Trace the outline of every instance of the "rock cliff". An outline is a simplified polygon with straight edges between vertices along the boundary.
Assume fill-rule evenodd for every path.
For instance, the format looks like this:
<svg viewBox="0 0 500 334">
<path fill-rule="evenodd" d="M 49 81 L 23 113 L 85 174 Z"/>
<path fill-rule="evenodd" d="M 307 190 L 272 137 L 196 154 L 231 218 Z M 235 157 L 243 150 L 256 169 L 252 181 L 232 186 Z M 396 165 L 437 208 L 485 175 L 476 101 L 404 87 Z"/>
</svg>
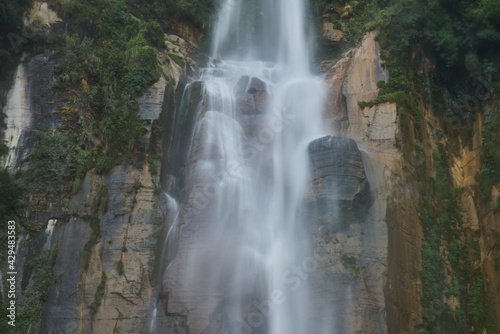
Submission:
<svg viewBox="0 0 500 334">
<path fill-rule="evenodd" d="M 140 117 L 145 125 L 139 148 L 131 161 L 119 161 L 105 176 L 89 171 L 77 191 L 67 196 L 38 194 L 30 197 L 25 214 L 30 228 L 19 240 L 19 300 L 21 305 L 29 300 L 29 289 L 37 283 L 36 264 L 30 260 L 43 251 L 52 250 L 49 274 L 41 319 L 34 324 L 43 333 L 145 333 L 149 332 L 153 303 L 158 302 L 158 324 L 169 333 L 220 333 L 229 329 L 240 316 L 256 310 L 250 299 L 239 314 L 235 314 L 221 274 L 217 302 L 202 309 L 196 307 L 207 298 L 201 291 L 184 289 L 184 266 L 192 248 L 209 257 L 237 240 L 235 231 L 228 230 L 216 248 L 204 239 L 210 232 L 211 198 L 207 186 L 218 185 L 220 180 L 203 168 L 205 161 L 216 162 L 220 154 L 216 145 L 204 153 L 197 145 L 211 135 L 203 121 L 195 125 L 199 113 L 210 113 L 200 103 L 202 91 L 200 82 L 191 82 L 184 91 L 189 76 L 202 66 L 194 61 L 193 48 L 180 37 L 169 35 L 166 42 L 172 52 L 169 57 L 186 63 L 171 61 L 162 64 L 163 76 L 138 99 Z M 462 216 L 457 238 L 464 249 L 471 249 L 476 255 L 466 259 L 475 270 L 481 269 L 493 320 L 500 328 L 499 211 L 499 191 L 493 187 L 487 200 L 478 195 L 476 175 L 481 167 L 479 153 L 485 121 L 479 112 L 475 115 L 464 134 L 442 131 L 454 126 L 453 121 L 434 115 L 428 107 L 422 107 L 421 146 L 416 145 L 415 120 L 399 112 L 395 102 L 386 102 L 367 106 L 379 93 L 377 82 L 387 81 L 389 74 L 382 59 L 375 31 L 365 34 L 360 45 L 344 54 L 325 74 L 328 97 L 325 121 L 329 127 L 329 135 L 311 142 L 309 149 L 312 173 L 304 213 L 311 223 L 306 239 L 323 252 L 318 266 L 310 278 L 314 296 L 313 317 L 319 323 L 332 322 L 341 333 L 419 333 L 425 324 L 446 316 L 444 309 L 459 310 L 460 300 L 452 293 L 435 301 L 444 307 L 437 309 L 422 308 L 422 249 L 425 225 L 420 213 L 426 185 L 438 181 L 439 149 L 447 151 L 453 188 L 459 189 L 457 208 Z M 13 169 L 23 169 L 28 156 L 34 149 L 38 132 L 58 131 L 74 121 L 70 108 L 74 98 L 54 88 L 54 69 L 62 60 L 55 53 L 48 52 L 21 58 L 14 82 L 7 95 L 5 139 L 9 150 L 0 163 Z M 239 124 L 229 124 L 250 140 L 254 139 L 262 122 L 269 93 L 263 82 L 256 78 L 242 77 L 238 85 Z M 46 29 L 46 24 L 62 24 L 47 7 L 39 6 L 32 11 L 30 22 Z M 457 273 L 448 257 L 450 251 L 445 241 L 439 245 L 446 271 L 445 283 L 450 286 Z M 343 32 L 328 24 L 323 26 L 323 37 L 331 44 L 343 39 Z M 194 27 L 179 24 L 176 29 L 194 44 L 203 44 Z M 209 268 L 200 257 L 193 285 L 203 285 L 203 275 Z M 171 215 L 178 203 L 162 193 L 173 190 L 180 205 L 178 221 Z M 456 314 L 447 319 L 452 332 L 458 330 Z M 332 8 L 339 16 L 351 14 L 349 8 Z M 264 150 L 255 158 L 262 159 L 271 152 Z M 176 238 L 175 243 L 166 238 L 169 230 Z M 161 273 L 171 263 L 171 268 L 162 280 Z M 335 314 L 324 312 L 334 304 Z M 192 156 L 187 156 L 187 145 L 191 145 Z M 253 332 L 265 334 L 265 326 Z M 250 277 L 249 287 L 258 284 Z M 161 59 L 168 56 L 157 49 Z M 85 94 L 75 91 L 77 98 Z"/>
<path fill-rule="evenodd" d="M 171 206 L 163 194 L 162 187 L 168 187 L 167 168 L 158 157 L 152 157 L 152 151 L 168 153 L 173 133 L 173 121 L 186 81 L 186 69 L 195 64 L 188 56 L 192 50 L 182 39 L 172 35 L 167 38 L 167 44 L 188 62 L 184 68 L 173 62 L 164 63 L 163 68 L 164 75 L 138 99 L 140 117 L 144 124 L 144 134 L 134 161 L 119 162 L 106 176 L 89 172 L 82 181 L 78 191 L 68 197 L 38 194 L 30 195 L 26 214 L 29 225 L 41 232 L 32 231 L 20 239 L 19 248 L 19 297 L 22 305 L 23 295 L 37 279 L 33 274 L 31 261 L 43 248 L 55 250 L 54 262 L 44 264 L 51 267 L 52 278 L 42 287 L 49 290 L 44 302 L 40 321 L 36 322 L 42 333 L 147 333 L 151 311 L 152 295 L 156 280 L 155 263 L 170 222 L 168 216 Z M 74 101 L 53 87 L 55 66 L 62 60 L 49 53 L 25 58 L 19 65 L 13 86 L 8 92 L 6 140 L 10 152 L 2 159 L 2 165 L 14 169 L 23 167 L 37 143 L 37 133 L 56 131 L 67 125 L 68 110 Z M 176 41 L 175 45 L 168 41 Z"/>
</svg>

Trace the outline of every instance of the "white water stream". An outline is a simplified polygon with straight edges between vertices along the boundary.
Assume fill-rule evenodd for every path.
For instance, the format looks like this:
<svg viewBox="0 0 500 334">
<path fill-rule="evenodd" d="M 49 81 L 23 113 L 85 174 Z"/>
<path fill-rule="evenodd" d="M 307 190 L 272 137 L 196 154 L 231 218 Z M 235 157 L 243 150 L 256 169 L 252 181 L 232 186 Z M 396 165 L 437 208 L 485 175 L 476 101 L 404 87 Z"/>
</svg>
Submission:
<svg viewBox="0 0 500 334">
<path fill-rule="evenodd" d="M 170 263 L 164 281 L 165 289 L 175 285 L 178 303 L 187 309 L 190 333 L 249 333 L 292 334 L 321 333 L 333 333 L 333 323 L 315 324 L 311 313 L 329 311 L 315 309 L 308 277 L 314 270 L 314 263 L 307 262 L 313 252 L 308 235 L 308 222 L 301 219 L 308 184 L 309 162 L 307 147 L 311 141 L 326 134 L 320 118 L 326 93 L 321 80 L 310 73 L 310 55 L 303 0 L 225 0 L 215 27 L 213 41 L 213 58 L 218 59 L 203 70 L 200 76 L 202 100 L 198 106 L 193 138 L 188 155 L 191 177 L 200 176 L 216 181 L 198 184 L 208 199 L 195 203 L 198 214 L 189 218 L 199 231 L 201 241 L 194 236 L 189 245 L 179 244 L 179 254 L 174 261 L 186 261 L 182 264 L 174 263 L 176 272 L 170 272 Z M 240 322 L 220 321 L 219 330 L 213 330 L 212 312 L 223 302 L 231 305 L 231 312 Z M 169 333 L 166 328 L 157 328 L 155 308 L 150 332 Z M 176 308 L 173 296 L 168 308 Z"/>
</svg>

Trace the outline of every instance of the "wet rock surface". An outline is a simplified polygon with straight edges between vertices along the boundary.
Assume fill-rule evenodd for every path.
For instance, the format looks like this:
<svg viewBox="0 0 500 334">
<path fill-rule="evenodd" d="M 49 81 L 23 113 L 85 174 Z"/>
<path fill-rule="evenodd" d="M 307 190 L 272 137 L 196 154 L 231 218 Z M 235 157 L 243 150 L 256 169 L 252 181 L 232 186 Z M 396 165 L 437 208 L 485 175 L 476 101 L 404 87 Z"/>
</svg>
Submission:
<svg viewBox="0 0 500 334">
<path fill-rule="evenodd" d="M 43 305 L 40 329 L 42 333 L 147 333 L 151 316 L 152 291 L 156 283 L 155 262 L 159 240 L 163 240 L 170 222 L 166 220 L 168 208 L 160 187 L 167 182 L 168 174 L 160 159 L 151 157 L 153 152 L 168 152 L 171 144 L 173 122 L 186 79 L 185 73 L 169 64 L 163 64 L 163 70 L 166 75 L 144 92 L 143 96 L 138 99 L 140 117 L 143 121 L 145 130 L 139 144 L 139 149 L 133 161 L 118 163 L 107 175 L 99 175 L 92 171 L 88 172 L 76 193 L 65 196 L 33 196 L 28 207 L 26 218 L 37 223 L 41 230 L 34 238 L 30 237 L 21 242 L 21 253 L 37 254 L 45 245 L 57 250 L 47 299 Z M 73 120 L 68 118 L 68 109 L 73 107 L 67 96 L 53 87 L 54 71 L 61 59 L 49 53 L 24 59 L 19 66 L 17 76 L 9 93 L 7 109 L 7 129 L 9 153 L 1 163 L 20 169 L 23 159 L 32 152 L 37 142 L 37 133 L 65 129 Z M 33 279 L 28 258 L 25 267 L 19 269 L 24 286 L 19 286 L 20 296 Z M 58 221 L 49 234 L 43 229 L 49 221 Z M 152 159 L 156 160 L 157 168 L 153 175 L 150 163 Z M 75 90 L 76 95 L 84 93 Z"/>
<path fill-rule="evenodd" d="M 19 167 L 23 161 L 33 150 L 36 143 L 37 133 L 41 131 L 47 131 L 58 127 L 63 123 L 60 109 L 64 104 L 65 98 L 60 96 L 52 85 L 54 81 L 54 75 L 53 71 L 59 59 L 49 54 L 41 54 L 25 60 L 19 64 L 16 74 L 14 85 L 7 95 L 7 104 L 3 110 L 6 115 L 6 122 L 5 139 L 10 152 L 1 159 L 2 165 L 14 168 Z"/>
<path fill-rule="evenodd" d="M 236 94 L 238 101 L 238 105 L 239 111 L 243 114 L 260 114 L 265 112 L 267 107 L 269 96 L 265 82 L 255 77 L 242 76 L 238 81 L 235 88 Z"/>
<path fill-rule="evenodd" d="M 359 197 L 367 191 L 368 184 L 365 174 L 361 154 L 356 143 L 353 139 L 330 136 L 325 136 L 310 143 L 308 147 L 311 161 L 312 185 L 309 198 L 316 200 L 352 201 L 357 197 Z"/>
</svg>

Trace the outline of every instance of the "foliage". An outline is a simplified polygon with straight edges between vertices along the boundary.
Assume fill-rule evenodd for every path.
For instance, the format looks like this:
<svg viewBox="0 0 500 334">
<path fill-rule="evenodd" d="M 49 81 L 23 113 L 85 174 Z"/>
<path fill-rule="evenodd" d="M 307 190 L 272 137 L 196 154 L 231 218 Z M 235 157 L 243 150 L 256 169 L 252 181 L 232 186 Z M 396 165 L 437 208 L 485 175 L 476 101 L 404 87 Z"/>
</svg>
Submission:
<svg viewBox="0 0 500 334">
<path fill-rule="evenodd" d="M 408 49 L 417 44 L 421 45 L 434 56 L 443 75 L 441 79 L 449 83 L 459 75 L 465 74 L 462 69 L 466 68 L 472 76 L 478 74 L 478 70 L 482 67 L 487 71 L 490 63 L 498 59 L 498 51 L 500 51 L 500 18 L 494 15 L 500 7 L 500 0 L 478 1 L 455 0 L 453 6 L 444 1 L 422 0 L 401 0 L 387 2 L 382 10 L 386 11 L 393 7 L 393 15 L 387 16 L 385 22 L 380 22 L 377 26 L 382 26 L 382 30 L 390 46 L 389 51 L 395 53 L 395 57 L 404 55 Z"/>
<path fill-rule="evenodd" d="M 15 212 L 21 205 L 21 197 L 23 193 L 23 186 L 15 177 L 10 174 L 8 169 L 4 168 L 0 168 L 0 220 L 3 231 L 4 226 L 8 220 L 12 220 L 16 217 Z M 3 243 L 6 238 L 1 238 L 0 243 L 3 245 Z M 1 249 L 4 250 L 4 247 Z"/>
<path fill-rule="evenodd" d="M 356 257 L 352 256 L 350 256 L 344 253 L 343 255 L 342 253 L 341 260 L 342 264 L 347 267 L 351 266 L 355 266 L 357 264 L 357 260 Z"/>
<path fill-rule="evenodd" d="M 3 36 L 0 39 L 0 74 L 3 75 L 9 68 L 20 51 L 15 49 L 14 45 L 17 45 L 22 39 L 15 40 L 22 35 L 22 30 L 23 26 L 22 21 L 24 12 L 31 6 L 33 0 L 2 0 L 0 3 L 0 36 Z"/>
<path fill-rule="evenodd" d="M 151 1 L 145 0 L 128 0 L 128 3 L 136 8 L 143 16 L 154 17 L 159 19 L 163 17 L 172 17 L 192 22 L 200 26 L 205 26 L 211 23 L 222 1 L 220 0 L 155 0 Z"/>
<path fill-rule="evenodd" d="M 93 246 L 98 242 L 101 233 L 99 216 L 95 215 L 90 216 L 84 216 L 83 218 L 90 221 L 91 233 L 89 239 L 83 248 L 79 255 L 82 266 L 84 270 L 88 269 Z"/>
<path fill-rule="evenodd" d="M 461 219 L 461 214 L 458 208 L 457 197 L 449 172 L 450 166 L 446 156 L 444 147 L 440 145 L 440 152 L 434 150 L 433 155 L 436 172 L 436 181 L 434 184 L 434 193 L 439 204 L 438 215 L 438 220 L 441 227 L 450 236 L 452 236 L 453 231 L 458 225 L 458 224 Z"/>
<path fill-rule="evenodd" d="M 13 220 L 19 222 L 16 212 L 22 205 L 22 195 L 24 191 L 24 187 L 21 182 L 9 173 L 9 170 L 5 168 L 0 168 L 0 256 L 5 259 L 7 259 L 6 253 L 7 255 L 8 245 L 7 243 L 8 239 L 8 221 Z M 5 310 L 4 306 L 0 312 L 1 317 L 0 326 L 0 330 L 4 325 L 3 320 L 6 319 L 4 315 Z M 0 299 L 7 302 L 7 299 L 3 294 Z"/>
<path fill-rule="evenodd" d="M 152 176 L 157 176 L 158 172 L 158 167 L 155 160 L 153 158 L 149 158 L 148 161 L 149 166 L 149 170 Z"/>
<path fill-rule="evenodd" d="M 82 41 L 76 32 L 67 36 L 63 50 L 65 60 L 55 70 L 57 78 L 56 85 L 59 89 L 70 89 L 77 84 L 87 91 L 92 115 L 88 123 L 93 133 L 98 139 L 95 143 L 93 165 L 98 173 L 106 173 L 115 163 L 132 156 L 140 137 L 144 130 L 138 114 L 138 105 L 136 100 L 146 88 L 158 80 L 160 73 L 157 56 L 153 47 L 164 47 L 162 27 L 155 21 L 145 22 L 132 15 L 124 1 L 114 3 L 98 2 L 99 12 L 95 12 L 91 2 L 83 1 L 68 11 L 66 15 L 71 18 L 77 15 L 76 11 L 82 11 L 77 24 L 93 27 L 88 37 Z M 70 32 L 77 30 L 77 25 L 69 27 Z"/>
<path fill-rule="evenodd" d="M 500 183 L 500 117 L 499 113 L 494 114 L 491 114 L 486 117 L 483 128 L 483 141 L 481 151 L 482 168 L 477 175 L 478 187 L 479 193 L 483 199 L 490 199 L 492 186 Z"/>
<path fill-rule="evenodd" d="M 164 48 L 164 33 L 162 28 L 160 24 L 156 21 L 151 21 L 153 22 L 149 22 L 145 23 L 142 33 L 145 37 L 148 42 L 153 46 L 160 48 Z"/>
<path fill-rule="evenodd" d="M 102 302 L 102 300 L 105 294 L 106 283 L 107 281 L 107 276 L 103 270 L 101 277 L 101 280 L 99 285 L 98 286 L 95 294 L 94 299 L 90 305 L 89 306 L 92 318 L 93 317 L 94 317 L 96 313 Z"/>
<path fill-rule="evenodd" d="M 471 333 L 475 334 L 479 334 L 484 333 L 483 328 L 486 327 L 486 333 L 493 333 L 493 331 L 489 318 L 486 299 L 485 295 L 483 271 L 479 268 L 475 273 L 471 284 L 467 294 L 468 312 L 472 325 L 474 329 Z"/>
<path fill-rule="evenodd" d="M 346 47 L 351 48 L 357 46 L 361 41 L 365 32 L 372 30 L 377 22 L 383 22 L 388 14 L 384 12 L 376 1 L 362 0 L 339 0 L 335 1 L 327 0 L 311 0 L 310 3 L 312 17 L 318 22 L 317 18 L 322 18 L 329 5 L 333 3 L 350 6 L 350 14 L 342 17 L 330 18 L 329 21 L 334 24 L 334 28 L 343 31 L 344 35 L 341 44 L 341 51 L 344 52 Z M 329 49 L 334 52 L 340 50 L 336 50 L 335 46 L 330 46 Z M 323 51 L 320 46 L 319 52 Z"/>
<path fill-rule="evenodd" d="M 169 53 L 168 56 L 176 63 L 181 67 L 184 68 L 185 66 L 185 62 L 181 56 L 171 53 Z"/>
<path fill-rule="evenodd" d="M 26 288 L 25 295 L 26 298 L 22 306 L 18 308 L 16 316 L 16 325 L 13 333 L 23 334 L 33 332 L 32 328 L 36 327 L 42 314 L 42 305 L 47 300 L 53 272 L 53 267 L 57 251 L 57 246 L 50 250 L 43 250 L 29 263 L 32 269 L 31 280 L 33 283 Z"/>
<path fill-rule="evenodd" d="M 342 280 L 343 285 L 344 284 L 349 284 L 349 281 L 358 279 L 359 277 L 360 271 L 360 267 L 359 267 L 357 262 L 358 262 L 357 258 L 354 256 L 350 256 L 344 253 L 341 257 L 341 262 L 347 270 L 347 275 L 346 279 Z"/>
<path fill-rule="evenodd" d="M 42 190 L 51 193 L 62 191 L 67 191 L 69 188 L 68 180 L 72 180 L 77 177 L 82 178 L 90 162 L 90 156 L 89 152 L 82 148 L 77 141 L 77 136 L 62 132 L 51 132 L 47 133 L 39 133 L 37 138 L 38 140 L 34 152 L 28 157 L 29 169 L 24 173 L 23 178 L 30 184 L 32 189 L 37 190 Z"/>
<path fill-rule="evenodd" d="M 123 261 L 120 259 L 117 264 L 117 270 L 119 275 L 124 275 L 125 272 L 124 265 Z"/>
<path fill-rule="evenodd" d="M 449 171 L 450 167 L 444 146 L 439 145 L 439 151 L 432 152 L 432 156 L 436 173 L 436 179 L 420 179 L 421 195 L 419 213 L 424 229 L 424 239 L 421 246 L 422 258 L 422 269 L 421 273 L 422 287 L 421 301 L 424 313 L 434 310 L 436 302 L 442 304 L 446 297 L 453 295 L 458 297 L 460 303 L 458 308 L 451 311 L 445 303 L 443 311 L 424 317 L 424 327 L 421 333 L 438 333 L 449 324 L 450 318 L 458 330 L 463 331 L 467 328 L 473 332 L 482 333 L 484 327 L 489 332 L 490 328 L 488 312 L 484 297 L 484 284 L 476 279 L 476 275 L 472 274 L 471 260 L 476 261 L 481 258 L 472 239 L 469 243 L 473 245 L 470 250 L 460 244 L 461 216 L 457 201 L 458 194 L 454 188 Z M 447 276 L 454 277 L 447 283 Z"/>
<path fill-rule="evenodd" d="M 92 210 L 94 214 L 96 214 L 100 211 L 107 211 L 108 207 L 108 197 L 107 199 L 108 192 L 108 188 L 106 184 L 100 184 L 98 188 L 95 196 L 93 200 L 92 201 Z"/>
<path fill-rule="evenodd" d="M 382 21 L 374 22 L 373 26 L 378 28 L 385 64 L 390 74 L 388 83 L 379 83 L 379 96 L 374 100 L 360 103 L 360 108 L 386 102 L 396 102 L 403 132 L 415 132 L 416 140 L 422 140 L 422 120 L 421 103 L 423 95 L 438 116 L 450 111 L 455 115 L 461 116 L 461 110 L 464 106 L 460 99 L 471 90 L 466 84 L 480 75 L 491 78 L 498 74 L 500 18 L 491 16 L 500 8 L 500 1 L 454 1 L 453 5 L 445 1 L 422 0 L 402 0 L 379 3 L 382 12 L 391 13 Z M 440 333 L 447 323 L 446 314 L 450 314 L 456 325 L 461 331 L 492 332 L 488 317 L 487 304 L 484 297 L 484 281 L 472 274 L 471 262 L 477 263 L 481 257 L 475 247 L 468 249 L 459 243 L 461 215 L 458 208 L 457 197 L 449 172 L 450 167 L 443 146 L 427 157 L 417 142 L 414 147 L 426 159 L 432 158 L 436 172 L 436 179 L 426 179 L 425 164 L 420 165 L 419 182 L 421 190 L 420 217 L 424 225 L 424 240 L 422 244 L 422 306 L 424 310 L 433 310 L 432 301 L 444 301 L 444 295 L 450 293 L 459 297 L 460 307 L 452 312 L 447 309 L 424 322 L 422 333 Z M 479 192 L 483 198 L 489 198 L 492 185 L 500 183 L 500 174 L 497 167 L 500 163 L 499 117 L 486 114 L 481 153 L 483 168 L 477 176 Z M 457 278 L 448 284 L 444 275 L 445 270 L 450 270 L 449 275 Z M 403 147 L 406 152 L 413 147 L 411 142 L 405 142 Z M 430 61 L 432 70 L 426 67 Z M 448 254 L 442 250 L 448 246 Z M 477 240 L 470 240 L 471 245 Z"/>
<path fill-rule="evenodd" d="M 440 300 L 443 280 L 444 280 L 444 276 L 443 259 L 437 248 L 433 244 L 432 246 L 426 242 L 422 242 L 422 269 L 421 276 L 423 291 L 421 299 L 423 307 L 429 307 L 435 300 Z"/>
</svg>

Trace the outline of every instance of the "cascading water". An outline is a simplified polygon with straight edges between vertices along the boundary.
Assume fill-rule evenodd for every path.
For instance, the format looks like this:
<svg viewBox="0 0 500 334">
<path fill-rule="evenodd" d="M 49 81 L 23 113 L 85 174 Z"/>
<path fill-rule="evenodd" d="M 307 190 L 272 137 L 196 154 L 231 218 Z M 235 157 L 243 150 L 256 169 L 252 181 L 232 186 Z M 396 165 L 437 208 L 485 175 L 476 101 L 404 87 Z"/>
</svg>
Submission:
<svg viewBox="0 0 500 334">
<path fill-rule="evenodd" d="M 164 306 L 166 316 L 187 315 L 188 333 L 266 333 L 281 334 L 332 333 L 332 320 L 321 324 L 321 311 L 312 301 L 315 293 L 307 280 L 317 264 L 311 256 L 313 251 L 304 212 L 304 202 L 308 189 L 309 167 L 308 144 L 323 134 L 321 115 L 325 94 L 321 79 L 313 76 L 309 69 L 309 49 L 304 21 L 305 8 L 302 0 L 225 0 L 214 32 L 213 55 L 214 60 L 186 90 L 200 99 L 188 102 L 196 110 L 195 123 L 184 172 L 186 180 L 185 197 L 180 207 L 176 230 L 175 258 L 165 271 L 160 290 L 167 301 Z M 156 308 L 150 330 L 155 333 L 174 333 L 172 322 L 158 320 Z"/>
</svg>

